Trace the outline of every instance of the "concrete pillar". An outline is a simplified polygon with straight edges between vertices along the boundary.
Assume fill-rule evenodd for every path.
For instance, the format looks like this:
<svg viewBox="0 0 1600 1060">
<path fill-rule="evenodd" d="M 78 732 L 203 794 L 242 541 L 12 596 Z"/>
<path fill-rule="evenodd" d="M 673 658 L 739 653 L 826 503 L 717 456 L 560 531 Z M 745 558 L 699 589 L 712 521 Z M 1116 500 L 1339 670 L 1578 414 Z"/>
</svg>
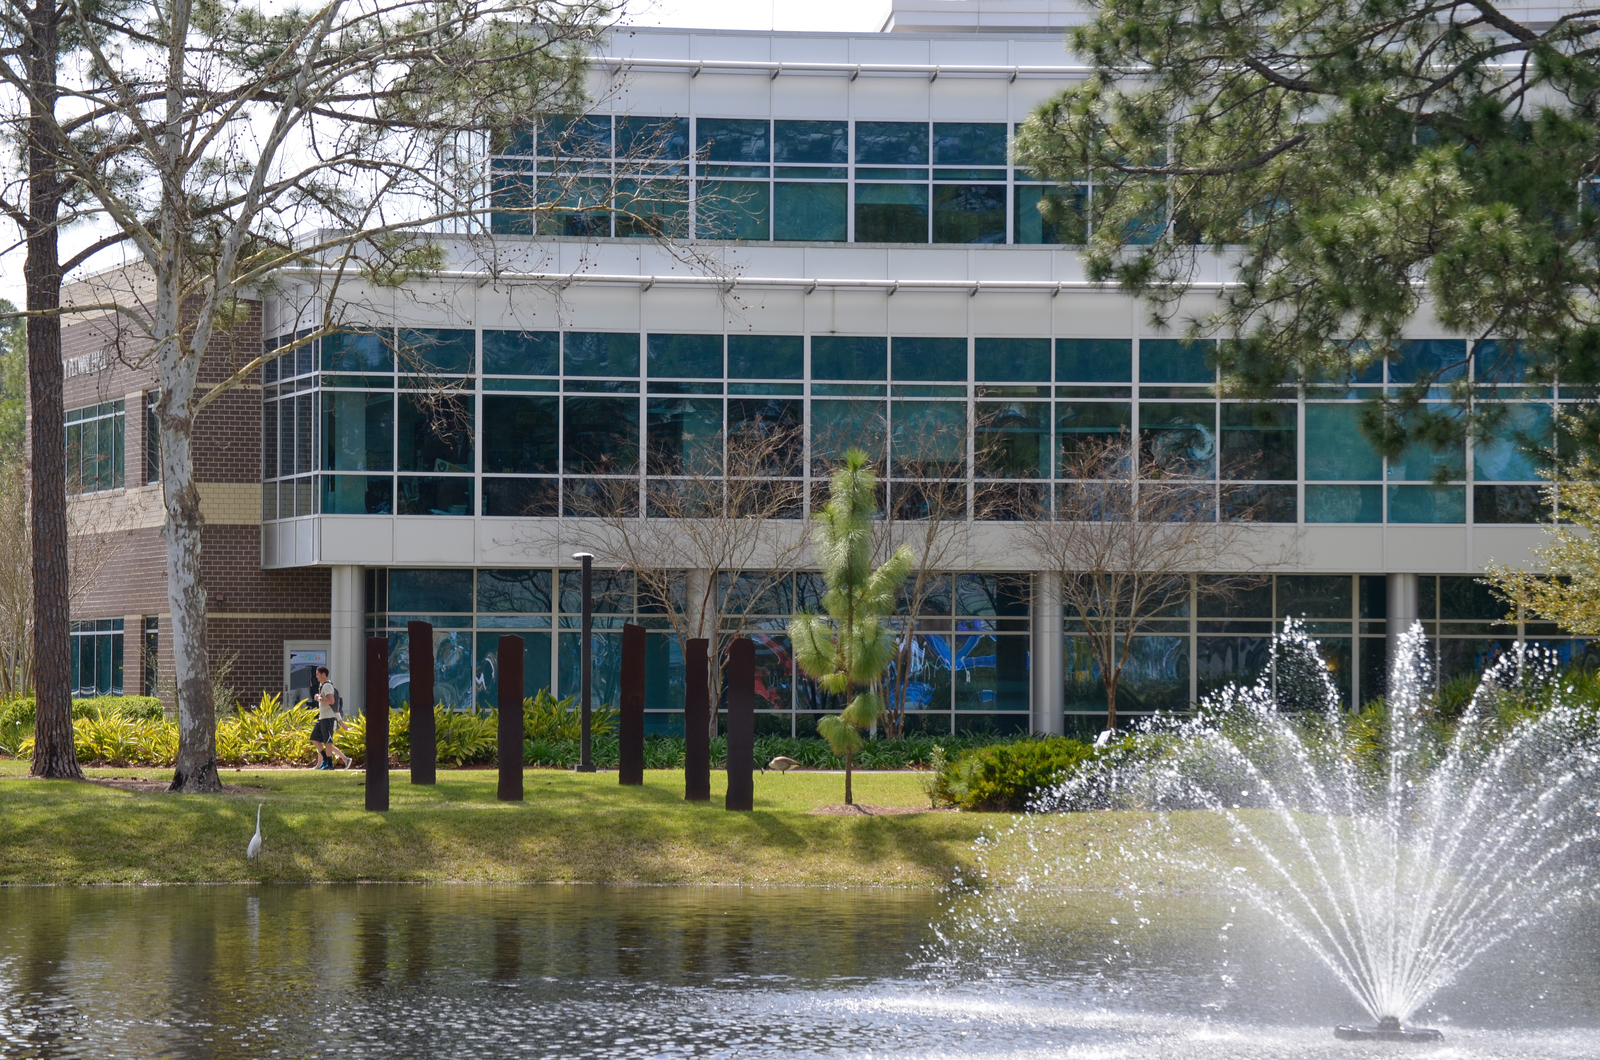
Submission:
<svg viewBox="0 0 1600 1060">
<path fill-rule="evenodd" d="M 365 568 L 358 566 L 336 565 L 331 568 L 330 637 L 329 664 L 335 686 L 340 689 L 348 714 L 365 702 L 365 653 L 364 602 Z"/>
<path fill-rule="evenodd" d="M 1030 671 L 1032 700 L 1031 730 L 1038 735 L 1061 735 L 1064 731 L 1064 637 L 1060 575 L 1055 572 L 1040 571 L 1035 576 L 1032 603 L 1032 638 Z"/>
<path fill-rule="evenodd" d="M 1399 639 L 1419 617 L 1419 576 L 1415 574 L 1405 574 L 1389 573 L 1387 577 L 1386 591 L 1387 599 L 1386 641 L 1387 657 L 1391 666 L 1398 655 Z"/>
</svg>

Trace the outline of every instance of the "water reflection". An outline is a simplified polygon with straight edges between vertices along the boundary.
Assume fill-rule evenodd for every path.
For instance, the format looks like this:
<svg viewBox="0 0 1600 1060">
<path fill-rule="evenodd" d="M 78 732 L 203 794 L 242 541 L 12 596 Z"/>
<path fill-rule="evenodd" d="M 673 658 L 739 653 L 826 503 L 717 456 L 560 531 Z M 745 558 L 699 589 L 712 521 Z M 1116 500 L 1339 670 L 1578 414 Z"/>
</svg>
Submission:
<svg viewBox="0 0 1600 1060">
<path fill-rule="evenodd" d="M 272 1056 L 501 1057 L 1078 1056 L 1357 1056 L 1327 1035 L 1329 1023 L 1352 1016 L 1339 989 L 1264 932 L 1221 928 L 1238 917 L 1214 900 L 1186 895 L 1133 907 L 1121 898 L 1080 894 L 1034 904 L 1048 911 L 1022 950 L 1000 955 L 974 939 L 964 960 L 937 944 L 930 922 L 952 922 L 933 895 L 891 891 L 481 886 L 0 889 L 0 1057 L 164 1057 L 215 1060 Z M 1600 1022 L 1599 959 L 1591 933 L 1553 958 L 1536 940 L 1507 951 L 1507 961 L 1454 993 L 1442 1016 L 1456 1056 L 1593 1057 L 1593 1026 Z"/>
</svg>

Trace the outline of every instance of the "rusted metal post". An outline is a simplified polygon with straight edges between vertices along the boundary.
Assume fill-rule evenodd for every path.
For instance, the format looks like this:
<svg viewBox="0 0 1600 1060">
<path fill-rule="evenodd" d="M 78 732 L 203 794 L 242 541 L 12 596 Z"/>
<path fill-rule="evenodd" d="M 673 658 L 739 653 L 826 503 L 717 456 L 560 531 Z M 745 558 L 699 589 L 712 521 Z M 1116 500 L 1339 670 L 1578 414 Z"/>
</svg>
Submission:
<svg viewBox="0 0 1600 1060">
<path fill-rule="evenodd" d="M 520 636 L 501 635 L 498 642 L 498 798 L 502 801 L 522 801 L 524 797 L 523 751 L 524 731 L 523 704 L 524 670 L 524 642 Z"/>
<path fill-rule="evenodd" d="M 372 637 L 367 640 L 364 714 L 366 723 L 365 773 L 365 810 L 385 813 L 389 808 L 388 735 L 389 731 L 389 645 L 387 637 Z"/>
<path fill-rule="evenodd" d="M 435 665 L 433 645 L 433 628 L 429 622 L 411 621 L 408 625 L 409 657 L 409 712 L 410 780 L 411 784 L 436 784 L 437 747 L 434 714 L 434 683 Z"/>
<path fill-rule="evenodd" d="M 633 786 L 643 784 L 644 760 L 644 709 L 646 678 L 646 632 L 643 626 L 629 623 L 623 626 L 622 644 L 619 732 L 619 784 Z"/>
<path fill-rule="evenodd" d="M 726 764 L 727 786 L 725 808 L 730 811 L 753 811 L 755 645 L 749 638 L 739 637 L 730 644 L 728 665 L 727 756 Z"/>
</svg>

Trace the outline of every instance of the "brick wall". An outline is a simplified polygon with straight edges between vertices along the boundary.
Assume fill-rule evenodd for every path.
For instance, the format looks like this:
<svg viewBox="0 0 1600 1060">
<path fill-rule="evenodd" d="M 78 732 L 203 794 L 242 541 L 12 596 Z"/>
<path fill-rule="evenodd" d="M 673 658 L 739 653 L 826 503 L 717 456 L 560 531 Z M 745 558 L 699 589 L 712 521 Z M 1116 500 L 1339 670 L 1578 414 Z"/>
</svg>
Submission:
<svg viewBox="0 0 1600 1060">
<path fill-rule="evenodd" d="M 282 688 L 283 641 L 329 638 L 330 576 L 326 569 L 262 570 L 260 562 L 260 378 L 252 373 L 249 381 L 217 397 L 196 420 L 193 450 L 205 524 L 202 534 L 202 578 L 208 597 L 208 638 L 213 668 L 233 659 L 230 683 L 248 703 L 263 691 Z M 125 617 L 125 689 L 138 692 L 142 676 L 142 631 L 132 616 L 162 615 L 159 643 L 160 687 L 168 698 L 173 686 L 160 489 L 137 489 L 145 480 L 143 392 L 158 388 L 155 368 L 148 361 L 148 341 L 110 316 L 68 321 L 63 328 L 63 356 L 78 373 L 64 382 L 66 408 L 126 398 L 125 489 L 116 495 L 96 494 L 72 502 L 79 511 L 98 511 L 97 534 L 81 551 L 102 556 L 88 583 L 73 598 L 74 619 Z M 260 305 L 252 302 L 247 318 L 231 330 L 215 334 L 199 374 L 202 388 L 223 382 L 261 352 Z M 96 297 L 92 289 L 74 291 L 79 304 Z"/>
</svg>

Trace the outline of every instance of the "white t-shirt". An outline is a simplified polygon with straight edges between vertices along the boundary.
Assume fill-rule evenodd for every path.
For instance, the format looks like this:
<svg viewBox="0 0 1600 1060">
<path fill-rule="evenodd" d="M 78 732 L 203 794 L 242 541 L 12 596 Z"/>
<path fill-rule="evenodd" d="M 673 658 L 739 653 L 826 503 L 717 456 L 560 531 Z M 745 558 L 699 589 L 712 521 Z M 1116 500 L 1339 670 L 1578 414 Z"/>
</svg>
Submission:
<svg viewBox="0 0 1600 1060">
<path fill-rule="evenodd" d="M 336 698 L 336 690 L 332 682 L 324 682 L 313 692 L 318 706 L 318 720 L 338 717 L 338 713 L 332 703 L 322 701 L 321 696 L 326 695 Z"/>
</svg>

